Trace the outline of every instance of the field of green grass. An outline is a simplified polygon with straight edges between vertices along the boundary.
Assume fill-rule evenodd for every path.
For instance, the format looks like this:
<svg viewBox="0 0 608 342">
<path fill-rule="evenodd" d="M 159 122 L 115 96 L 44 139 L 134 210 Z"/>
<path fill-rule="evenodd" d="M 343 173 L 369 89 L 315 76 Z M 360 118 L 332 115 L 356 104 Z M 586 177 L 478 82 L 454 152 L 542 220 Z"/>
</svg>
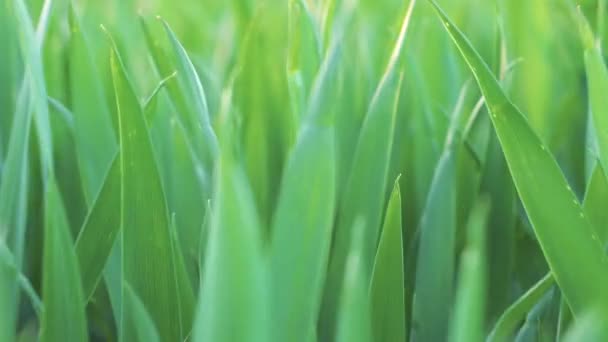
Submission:
<svg viewBox="0 0 608 342">
<path fill-rule="evenodd" d="M 92 341 L 149 342 L 334 341 L 345 342 L 608 341 L 608 72 L 603 47 L 608 43 L 607 0 L 0 0 L 0 342 L 69 342 Z"/>
</svg>

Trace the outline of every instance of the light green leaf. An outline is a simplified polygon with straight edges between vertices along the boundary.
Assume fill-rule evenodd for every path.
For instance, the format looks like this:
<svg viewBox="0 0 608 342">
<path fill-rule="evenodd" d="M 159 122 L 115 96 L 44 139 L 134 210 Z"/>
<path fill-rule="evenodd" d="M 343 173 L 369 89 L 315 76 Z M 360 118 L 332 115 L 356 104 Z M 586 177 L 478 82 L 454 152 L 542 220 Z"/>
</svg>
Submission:
<svg viewBox="0 0 608 342">
<path fill-rule="evenodd" d="M 87 216 L 76 241 L 75 247 L 79 262 L 83 291 L 86 301 L 91 298 L 101 276 L 121 226 L 120 215 L 121 203 L 121 169 L 120 158 L 117 154 L 106 174 L 104 183 Z"/>
<path fill-rule="evenodd" d="M 188 280 L 177 271 L 171 245 L 171 237 L 167 206 L 151 144 L 148 129 L 145 123 L 141 107 L 126 74 L 115 46 L 111 54 L 112 77 L 115 91 L 119 126 L 121 178 L 121 200 L 123 281 L 128 282 L 147 308 L 156 326 L 163 341 L 183 340 L 190 328 L 193 302 L 182 302 L 183 291 L 188 291 Z M 126 342 L 135 338 L 136 331 L 123 324 L 122 337 Z"/>
<path fill-rule="evenodd" d="M 344 287 L 341 293 L 340 306 L 336 337 L 336 341 L 341 342 L 371 342 L 373 339 L 370 312 L 370 304 L 368 288 L 363 266 L 364 225 L 362 221 L 358 220 L 352 228 L 353 233 L 352 236 L 351 247 L 346 262 L 345 278 L 343 284 Z"/>
<path fill-rule="evenodd" d="M 91 209 L 105 180 L 106 173 L 116 153 L 117 146 L 112 124 L 110 111 L 101 85 L 102 79 L 100 74 L 94 64 L 90 47 L 90 41 L 80 25 L 80 18 L 76 15 L 75 10 L 70 8 L 70 23 L 71 33 L 68 48 L 68 64 L 71 88 L 69 87 L 72 111 L 74 115 L 74 132 L 80 172 L 82 179 L 85 197 Z M 87 278 L 83 274 L 83 279 Z M 85 285 L 85 294 L 87 289 Z"/>
<path fill-rule="evenodd" d="M 459 283 L 454 304 L 450 329 L 450 341 L 458 341 L 463 342 L 483 340 L 485 329 L 485 317 L 487 285 L 487 262 L 485 250 L 486 240 L 486 223 L 489 210 L 488 202 L 481 199 L 473 209 L 468 224 L 468 237 L 467 244 L 460 257 Z"/>
<path fill-rule="evenodd" d="M 401 212 L 402 208 L 399 181 L 397 177 L 388 203 L 372 276 L 370 288 L 371 312 L 374 341 L 378 342 L 401 341 L 406 341 L 404 282 L 404 261 Z"/>
<path fill-rule="evenodd" d="M 335 154 L 333 126 L 313 123 L 303 127 L 283 177 L 277 208 L 273 222 L 273 237 L 271 249 L 271 257 L 274 289 L 275 315 L 278 324 L 281 328 L 277 330 L 277 340 L 293 341 L 306 339 L 310 324 L 315 321 L 319 307 L 328 259 L 334 213 L 335 197 Z"/>
<path fill-rule="evenodd" d="M 603 247 L 566 180 L 558 164 L 539 137 L 533 131 L 524 116 L 506 96 L 487 66 L 465 37 L 450 21 L 440 8 L 431 0 L 442 22 L 471 69 L 486 100 L 494 127 L 502 147 L 517 190 L 554 277 L 573 311 L 574 317 L 599 306 L 608 313 L 608 292 L 604 291 L 608 283 L 608 273 L 605 272 L 608 261 L 603 251 Z M 589 279 L 583 282 L 579 279 Z"/>
<path fill-rule="evenodd" d="M 261 230 L 253 196 L 244 171 L 231 154 L 232 146 L 222 146 L 221 156 L 216 174 L 216 189 L 213 198 L 213 211 L 206 250 L 204 270 L 194 330 L 193 341 L 215 341 L 219 342 L 238 341 L 267 341 L 270 335 L 270 324 L 267 299 L 270 295 L 267 283 L 267 266 L 262 258 Z"/>
<path fill-rule="evenodd" d="M 44 210 L 45 214 L 42 295 L 45 306 L 41 321 L 41 342 L 52 341 L 80 342 L 88 340 L 87 326 L 85 312 L 85 303 L 81 283 L 77 258 L 73 246 L 66 215 L 56 183 L 51 179 L 47 186 Z"/>
<path fill-rule="evenodd" d="M 424 341 L 434 341 L 444 340 L 447 336 L 449 314 L 452 303 L 452 289 L 455 259 L 456 209 L 456 157 L 454 149 L 448 148 L 443 153 L 436 168 L 424 211 L 420 224 L 420 239 L 416 269 L 415 291 L 412 316 L 412 333 L 414 338 Z"/>
</svg>

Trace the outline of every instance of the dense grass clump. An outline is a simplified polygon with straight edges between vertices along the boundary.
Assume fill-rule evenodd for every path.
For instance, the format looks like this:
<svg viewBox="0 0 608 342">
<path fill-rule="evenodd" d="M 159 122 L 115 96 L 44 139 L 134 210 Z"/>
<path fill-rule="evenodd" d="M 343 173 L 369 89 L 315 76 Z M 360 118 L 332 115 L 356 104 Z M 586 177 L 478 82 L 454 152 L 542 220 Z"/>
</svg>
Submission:
<svg viewBox="0 0 608 342">
<path fill-rule="evenodd" d="M 603 341 L 608 339 L 608 172 L 608 75 L 603 48 L 606 42 L 606 1 L 478 0 L 208 0 L 0 0 L 0 331 L 0 341 L 345 341 Z"/>
</svg>

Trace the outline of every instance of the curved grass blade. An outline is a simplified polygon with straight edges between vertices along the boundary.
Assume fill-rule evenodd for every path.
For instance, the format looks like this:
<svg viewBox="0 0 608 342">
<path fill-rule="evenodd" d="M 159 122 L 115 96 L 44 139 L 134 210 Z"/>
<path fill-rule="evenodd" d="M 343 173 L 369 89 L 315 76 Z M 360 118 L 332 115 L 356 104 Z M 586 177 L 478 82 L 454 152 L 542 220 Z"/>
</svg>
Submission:
<svg viewBox="0 0 608 342">
<path fill-rule="evenodd" d="M 401 197 L 398 177 L 394 184 L 393 190 L 387 206 L 385 217 L 371 280 L 370 291 L 372 326 L 374 341 L 380 342 L 401 341 L 406 341 L 406 330 L 404 282 L 404 261 L 401 212 Z"/>
<path fill-rule="evenodd" d="M 177 76 L 180 92 L 176 101 L 183 102 L 190 116 L 187 127 L 194 127 L 197 133 L 193 136 L 200 137 L 204 154 L 203 157 L 207 167 L 212 167 L 213 163 L 217 156 L 219 148 L 217 138 L 211 126 L 208 106 L 203 87 L 195 68 L 183 47 L 167 23 L 163 20 L 162 22 L 175 54 L 177 71 Z M 171 96 L 178 96 L 174 91 Z"/>
<path fill-rule="evenodd" d="M 192 307 L 193 303 L 182 302 L 180 291 L 190 290 L 188 280 L 176 271 L 172 249 L 168 212 L 162 187 L 147 128 L 140 105 L 125 72 L 115 46 L 111 53 L 111 67 L 117 107 L 120 143 L 122 239 L 123 281 L 127 281 L 148 309 L 163 341 L 173 341 L 183 339 L 191 323 Z M 137 333 L 123 324 L 122 337 L 127 341 L 135 339 Z"/>
<path fill-rule="evenodd" d="M 364 232 L 365 226 L 362 221 L 358 220 L 352 228 L 353 232 L 350 251 L 346 263 L 344 286 L 341 296 L 336 337 L 336 341 L 341 342 L 370 342 L 373 340 L 370 313 L 370 306 L 368 289 L 363 259 Z"/>
<path fill-rule="evenodd" d="M 515 185 L 555 279 L 576 316 L 597 307 L 608 312 L 608 292 L 604 291 L 608 284 L 608 274 L 605 270 L 608 262 L 600 241 L 584 213 L 575 195 L 570 188 L 556 161 L 541 140 L 534 132 L 523 115 L 508 99 L 487 66 L 462 33 L 458 30 L 434 1 L 429 0 L 434 6 L 439 17 L 471 69 L 486 100 L 494 127 L 506 158 Z M 583 282 L 579 279 L 589 279 Z"/>
<path fill-rule="evenodd" d="M 84 298 L 76 255 L 73 247 L 68 225 L 67 219 L 59 191 L 53 179 L 47 185 L 44 213 L 45 218 L 44 243 L 42 295 L 45 307 L 41 321 L 41 342 L 52 341 L 80 342 L 88 340 Z"/>
<path fill-rule="evenodd" d="M 101 276 L 121 226 L 120 216 L 121 204 L 121 170 L 120 157 L 117 155 L 111 165 L 101 189 L 89 212 L 76 241 L 75 248 L 79 261 L 84 297 L 88 301 L 92 296 Z"/>
<path fill-rule="evenodd" d="M 467 244 L 461 255 L 459 280 L 450 328 L 449 340 L 463 342 L 483 340 L 485 327 L 485 314 L 487 286 L 487 270 L 485 249 L 486 241 L 486 222 L 489 210 L 488 202 L 480 200 L 473 209 L 468 224 L 468 237 Z"/>
<path fill-rule="evenodd" d="M 503 313 L 496 323 L 493 329 L 486 340 L 489 342 L 500 342 L 512 340 L 515 331 L 519 324 L 525 320 L 527 314 L 540 300 L 554 284 L 554 280 L 550 272 L 524 294 Z"/>
<path fill-rule="evenodd" d="M 124 299 L 124 307 L 125 323 L 133 327 L 132 329 L 136 332 L 135 338 L 132 342 L 160 342 L 160 338 L 155 325 L 150 315 L 141 301 L 130 286 L 125 282 Z"/>
</svg>

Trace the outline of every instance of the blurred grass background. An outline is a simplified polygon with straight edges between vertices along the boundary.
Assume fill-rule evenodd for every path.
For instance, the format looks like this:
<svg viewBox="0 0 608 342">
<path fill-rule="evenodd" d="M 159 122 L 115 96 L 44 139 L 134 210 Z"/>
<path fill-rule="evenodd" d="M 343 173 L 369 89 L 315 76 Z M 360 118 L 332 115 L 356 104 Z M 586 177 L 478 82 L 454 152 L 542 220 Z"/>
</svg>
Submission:
<svg viewBox="0 0 608 342">
<path fill-rule="evenodd" d="M 110 68 L 110 43 L 100 24 L 113 36 L 138 100 L 143 103 L 163 79 L 178 71 L 144 111 L 166 201 L 192 286 L 197 289 L 199 256 L 205 248 L 199 238 L 209 204 L 214 207 L 214 159 L 207 154 L 195 117 L 184 113 L 193 110 L 190 95 L 170 90 L 182 76 L 170 56 L 164 68 L 155 58 L 152 44 L 165 54 L 171 45 L 157 16 L 167 21 L 187 52 L 204 87 L 211 125 L 218 134 L 223 152 L 222 114 L 229 89 L 230 146 L 250 185 L 262 235 L 262 247 L 270 244 L 282 177 L 305 120 L 314 80 L 331 42 L 333 24 L 342 2 L 329 0 L 277 1 L 229 0 L 140 0 L 76 1 L 52 0 L 40 56 L 49 101 L 54 175 L 65 206 L 71 237 L 76 238 L 99 192 L 118 147 L 115 97 Z M 547 273 L 548 267 L 515 189 L 485 108 L 476 106 L 481 96 L 466 66 L 428 3 L 420 0 L 414 9 L 398 67 L 403 73 L 398 95 L 393 135 L 378 131 L 375 139 L 391 138 L 385 181 L 381 181 L 378 222 L 367 222 L 380 228 L 393 183 L 401 175 L 400 181 L 406 329 L 416 329 L 411 315 L 417 273 L 419 232 L 431 193 L 431 184 L 451 128 L 467 142 L 465 152 L 459 154 L 452 169 L 454 180 L 436 200 L 454 195 L 455 215 L 443 217 L 455 230 L 452 258 L 455 268 L 467 240 L 467 223 L 479 198 L 485 196 L 490 204 L 486 235 L 487 294 L 484 332 L 488 332 L 505 309 Z M 588 97 L 582 46 L 568 1 L 522 0 L 443 0 L 438 2 L 467 36 L 500 80 L 505 90 L 558 161 L 576 195 L 582 199 L 598 155 L 589 132 Z M 362 126 L 398 35 L 409 1 L 383 0 L 359 0 L 342 41 L 342 53 L 337 74 L 329 86 L 334 94 L 322 110 L 333 113 L 335 130 L 336 208 L 361 184 L 349 182 Z M 14 11 L 16 0 L 4 0 L 0 12 L 0 177 L 7 179 L 6 168 L 21 89 L 32 66 L 22 47 L 23 32 Z M 42 147 L 37 143 L 38 125 L 29 137 L 28 164 L 24 169 L 27 186 L 18 186 L 18 191 L 27 193 L 22 272 L 40 294 L 43 276 L 44 202 L 47 185 Z M 520 338 L 533 333 L 533 340 L 553 340 L 561 315 L 559 290 L 555 287 L 538 304 L 526 323 L 520 328 Z M 109 297 L 111 283 L 106 276 L 106 285 L 98 287 L 87 309 L 91 339 L 114 340 L 119 336 Z M 600 1 L 588 0 L 578 2 L 603 46 L 606 42 L 605 17 Z M 37 320 L 27 299 L 21 296 L 16 329 L 23 342 L 36 331 Z M 28 10 L 35 28 L 44 12 L 42 0 L 26 0 Z M 354 222 L 358 213 L 335 210 L 334 216 Z M 371 174 L 382 173 L 382 166 L 360 162 Z M 318 336 L 320 340 L 329 339 L 321 321 Z M 481 112 L 474 121 L 468 122 L 474 112 Z M 308 182 L 304 169 L 301 182 Z M 17 257 L 15 246 L 8 244 Z"/>
</svg>

